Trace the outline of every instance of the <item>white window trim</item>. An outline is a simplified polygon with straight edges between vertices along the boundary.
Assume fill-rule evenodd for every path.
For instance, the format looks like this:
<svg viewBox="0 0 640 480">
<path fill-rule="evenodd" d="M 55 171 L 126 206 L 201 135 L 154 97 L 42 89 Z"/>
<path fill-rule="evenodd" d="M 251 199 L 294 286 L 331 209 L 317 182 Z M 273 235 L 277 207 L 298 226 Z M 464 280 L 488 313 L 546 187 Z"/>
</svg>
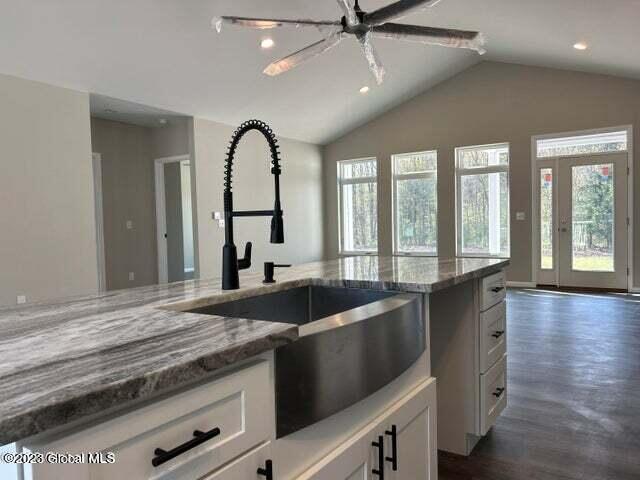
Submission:
<svg viewBox="0 0 640 480">
<path fill-rule="evenodd" d="M 397 208 L 397 180 L 403 180 L 422 179 L 435 177 L 437 183 L 437 166 L 436 171 L 416 172 L 404 174 L 397 174 L 395 171 L 395 161 L 396 157 L 429 153 L 436 153 L 436 163 L 437 161 L 438 150 L 424 150 L 424 151 L 401 153 L 402 154 L 394 154 L 391 156 L 392 176 L 392 207 L 393 255 L 398 256 L 425 257 L 438 257 L 438 242 L 436 242 L 436 250 L 434 253 L 426 252 L 413 252 L 403 251 L 399 249 L 398 233 L 396 224 Z M 436 218 L 439 218 L 438 213 Z"/>
<path fill-rule="evenodd" d="M 375 251 L 363 250 L 344 250 L 343 204 L 342 187 L 345 185 L 351 185 L 369 183 L 375 183 L 377 187 L 377 178 L 378 166 L 377 157 L 372 156 L 346 160 L 341 160 L 336 163 L 337 173 L 338 216 L 338 239 L 339 243 L 338 248 L 338 252 L 339 256 L 368 255 L 374 256 L 378 255 L 379 247 L 379 237 L 377 240 L 377 247 Z M 359 163 L 373 160 L 376 165 L 376 176 L 354 178 L 352 179 L 343 179 L 341 176 L 341 166 L 350 163 Z"/>
<path fill-rule="evenodd" d="M 506 172 L 508 189 L 507 202 L 509 229 L 508 258 L 510 257 L 511 247 L 510 229 L 511 225 L 510 192 L 510 174 L 511 152 L 509 141 L 489 144 L 465 146 L 455 148 L 455 184 L 456 194 L 455 212 L 456 238 L 456 257 L 485 258 L 506 258 L 501 255 L 462 253 L 462 236 L 461 197 L 461 180 L 463 176 Z M 509 157 L 507 165 L 497 165 L 485 167 L 463 168 L 459 168 L 459 159 L 458 152 L 462 150 L 498 147 L 506 147 L 509 153 Z"/>
<path fill-rule="evenodd" d="M 634 273 L 634 263 L 635 259 L 633 246 L 634 236 L 634 171 L 633 167 L 634 147 L 633 125 L 623 125 L 610 127 L 537 135 L 531 137 L 531 169 L 532 187 L 534 186 L 538 160 L 549 160 L 576 157 L 574 156 L 545 157 L 537 158 L 537 144 L 539 140 L 557 138 L 623 131 L 627 131 L 627 151 L 628 185 L 627 189 L 628 197 L 627 213 L 629 220 L 627 245 L 628 251 L 627 255 L 628 271 L 627 283 L 629 292 L 634 293 L 640 293 L 640 285 L 633 285 Z M 532 188 L 532 213 L 531 217 L 532 245 L 532 283 L 537 285 L 537 266 L 539 262 L 539 227 L 536 220 L 539 209 L 537 194 L 537 190 Z M 613 153 L 625 153 L 624 149 L 616 152 L 604 152 L 589 154 L 589 156 L 606 155 Z"/>
</svg>

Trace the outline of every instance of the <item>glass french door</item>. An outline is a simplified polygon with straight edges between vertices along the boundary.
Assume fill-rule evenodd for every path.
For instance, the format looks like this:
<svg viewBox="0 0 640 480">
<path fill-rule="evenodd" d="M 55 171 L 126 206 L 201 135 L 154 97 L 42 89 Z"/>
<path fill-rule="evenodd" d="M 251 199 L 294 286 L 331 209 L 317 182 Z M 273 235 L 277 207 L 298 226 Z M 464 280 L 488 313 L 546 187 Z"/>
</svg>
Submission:
<svg viewBox="0 0 640 480">
<path fill-rule="evenodd" d="M 538 226 L 538 283 L 561 286 L 614 289 L 627 289 L 627 156 L 625 152 L 589 156 L 569 157 L 537 161 Z"/>
</svg>

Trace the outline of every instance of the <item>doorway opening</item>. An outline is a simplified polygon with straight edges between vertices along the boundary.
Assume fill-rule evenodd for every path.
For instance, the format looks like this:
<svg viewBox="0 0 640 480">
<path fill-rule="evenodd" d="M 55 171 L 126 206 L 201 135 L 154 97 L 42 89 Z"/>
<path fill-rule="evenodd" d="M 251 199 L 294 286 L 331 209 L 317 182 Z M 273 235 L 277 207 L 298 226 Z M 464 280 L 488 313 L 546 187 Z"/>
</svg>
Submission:
<svg viewBox="0 0 640 480">
<path fill-rule="evenodd" d="M 156 205 L 159 283 L 168 283 L 193 279 L 195 271 L 192 193 L 192 181 L 191 162 L 189 154 L 155 159 Z"/>
<path fill-rule="evenodd" d="M 626 290 L 632 287 L 632 242 L 631 127 L 537 137 L 532 138 L 532 151 L 534 258 L 533 271 L 536 284 L 566 288 L 587 288 L 613 290 Z"/>
</svg>

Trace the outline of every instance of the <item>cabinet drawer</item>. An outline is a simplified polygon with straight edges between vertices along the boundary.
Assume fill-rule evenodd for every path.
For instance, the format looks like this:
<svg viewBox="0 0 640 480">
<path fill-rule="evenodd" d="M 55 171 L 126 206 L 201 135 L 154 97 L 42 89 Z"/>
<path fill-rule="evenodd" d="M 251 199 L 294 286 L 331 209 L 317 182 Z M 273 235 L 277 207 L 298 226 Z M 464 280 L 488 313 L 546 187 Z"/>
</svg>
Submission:
<svg viewBox="0 0 640 480">
<path fill-rule="evenodd" d="M 30 449 L 63 452 L 114 452 L 115 464 L 80 465 L 87 472 L 75 472 L 76 466 L 45 465 L 42 472 L 34 472 L 36 479 L 90 478 L 94 480 L 119 478 L 154 479 L 198 478 L 273 437 L 274 415 L 272 405 L 269 366 L 268 362 L 262 362 L 208 383 L 180 393 L 55 441 L 37 446 L 29 445 Z M 167 452 L 195 439 L 195 431 L 208 432 L 218 427 L 219 434 L 156 466 L 152 465 L 158 448 Z M 34 464 L 34 471 L 40 467 Z"/>
<path fill-rule="evenodd" d="M 506 302 L 502 301 L 485 312 L 480 313 L 480 370 L 483 374 L 505 354 L 507 349 L 506 330 Z"/>
<path fill-rule="evenodd" d="M 491 275 L 483 278 L 481 282 L 481 309 L 482 311 L 486 310 L 500 302 L 506 297 L 506 278 L 504 270 Z"/>
<path fill-rule="evenodd" d="M 507 405 L 507 386 L 506 355 L 505 355 L 485 373 L 480 375 L 480 401 L 481 415 L 480 419 L 481 435 L 485 435 L 495 422 L 497 418 Z"/>
</svg>

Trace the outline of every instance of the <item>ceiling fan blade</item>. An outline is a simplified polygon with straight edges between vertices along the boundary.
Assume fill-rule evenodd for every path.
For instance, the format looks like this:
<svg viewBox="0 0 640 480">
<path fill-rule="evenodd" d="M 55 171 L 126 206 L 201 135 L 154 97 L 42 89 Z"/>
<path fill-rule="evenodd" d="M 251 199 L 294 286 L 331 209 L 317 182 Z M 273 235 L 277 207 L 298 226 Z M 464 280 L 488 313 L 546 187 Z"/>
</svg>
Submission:
<svg viewBox="0 0 640 480">
<path fill-rule="evenodd" d="M 380 61 L 372 43 L 370 32 L 365 33 L 367 34 L 357 36 L 361 48 L 368 62 L 370 70 L 375 78 L 378 85 L 382 84 L 385 73 L 385 70 Z"/>
<path fill-rule="evenodd" d="M 388 23 L 378 26 L 372 27 L 371 31 L 374 36 L 382 38 L 388 38 L 422 43 L 430 45 L 436 45 L 455 48 L 462 48 L 474 50 L 481 54 L 486 53 L 485 47 L 485 39 L 482 33 L 473 31 L 447 29 L 422 26 Z"/>
<path fill-rule="evenodd" d="M 352 26 L 356 26 L 359 22 L 354 8 L 351 4 L 350 0 L 337 0 L 337 4 L 338 3 L 346 19 L 347 25 Z"/>
<path fill-rule="evenodd" d="M 286 57 L 271 64 L 264 69 L 263 73 L 271 76 L 275 76 L 290 70 L 295 67 L 304 62 L 327 51 L 335 46 L 343 39 L 343 35 L 342 31 L 337 31 L 325 39 L 312 44 Z"/>
<path fill-rule="evenodd" d="M 368 13 L 364 16 L 364 23 L 365 23 L 371 26 L 376 26 L 394 20 L 401 18 L 417 10 L 431 7 L 438 3 L 441 0 L 400 0 L 372 12 Z"/>
<path fill-rule="evenodd" d="M 270 19 L 227 16 L 222 16 L 220 17 L 214 17 L 211 22 L 211 26 L 219 33 L 223 24 L 228 24 L 257 29 L 270 29 L 283 26 L 304 27 L 308 26 L 320 28 L 335 27 L 340 25 L 340 22 L 330 21 L 316 21 L 305 19 Z"/>
</svg>

